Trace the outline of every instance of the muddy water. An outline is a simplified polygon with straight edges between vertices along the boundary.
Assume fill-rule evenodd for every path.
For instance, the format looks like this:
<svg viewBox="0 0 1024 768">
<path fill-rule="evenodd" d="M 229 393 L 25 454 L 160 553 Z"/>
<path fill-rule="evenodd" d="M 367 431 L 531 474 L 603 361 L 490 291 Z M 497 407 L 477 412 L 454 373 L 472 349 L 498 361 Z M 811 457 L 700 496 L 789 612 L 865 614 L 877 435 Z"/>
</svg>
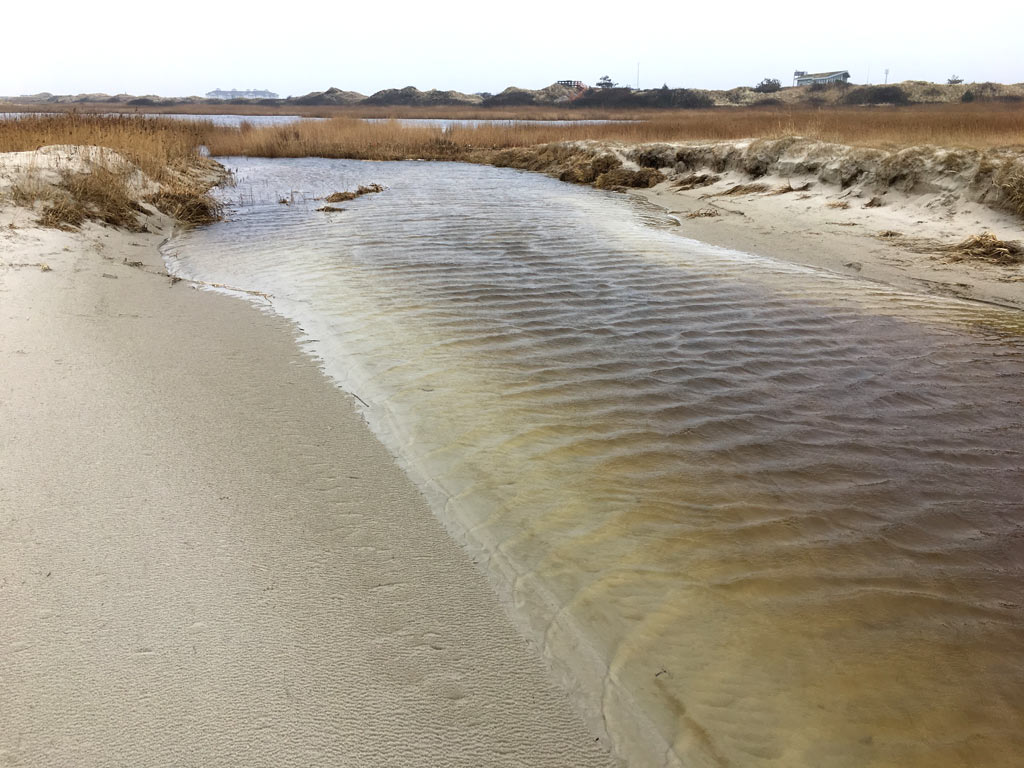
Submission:
<svg viewBox="0 0 1024 768">
<path fill-rule="evenodd" d="M 165 248 L 170 269 L 182 276 L 272 294 L 269 305 L 304 328 L 305 343 L 342 387 L 359 395 L 367 420 L 424 490 L 440 518 L 487 568 L 499 593 L 592 721 L 633 766 L 1012 766 L 1024 755 L 1024 346 L 1021 314 L 896 292 L 874 285 L 707 246 L 678 236 L 659 213 L 627 198 L 515 171 L 455 164 L 227 159 L 239 182 L 223 194 L 236 204 L 230 221 L 184 235 Z M 387 184 L 387 191 L 342 204 L 343 213 L 317 213 L 314 196 L 371 182 Z"/>
</svg>

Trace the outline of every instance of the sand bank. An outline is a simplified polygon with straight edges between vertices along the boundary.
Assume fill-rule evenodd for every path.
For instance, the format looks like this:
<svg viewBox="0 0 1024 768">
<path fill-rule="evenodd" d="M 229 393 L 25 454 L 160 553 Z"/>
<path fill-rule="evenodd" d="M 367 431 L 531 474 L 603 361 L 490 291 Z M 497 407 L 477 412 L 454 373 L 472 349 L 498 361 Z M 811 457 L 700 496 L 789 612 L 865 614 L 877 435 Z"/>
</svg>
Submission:
<svg viewBox="0 0 1024 768">
<path fill-rule="evenodd" d="M 157 247 L 169 223 L 149 216 L 150 233 L 132 234 L 90 224 L 73 233 L 37 229 L 25 208 L 0 210 L 0 695 L 0 765 L 611 766 L 602 738 L 587 731 L 564 694 L 552 685 L 536 652 L 518 635 L 479 570 L 446 534 L 418 492 L 364 425 L 355 400 L 333 387 L 294 342 L 294 328 L 249 304 L 168 280 Z"/>
<path fill-rule="evenodd" d="M 1002 265 L 975 259 L 956 260 L 935 246 L 949 246 L 988 231 L 1001 240 L 1024 241 L 1024 220 L 992 201 L 1000 189 L 988 179 L 986 188 L 977 182 L 979 153 L 925 148 L 898 154 L 782 139 L 767 160 L 759 157 L 753 141 L 714 145 L 679 145 L 688 155 L 706 155 L 717 167 L 661 167 L 667 179 L 651 189 L 630 190 L 670 212 L 679 223 L 679 234 L 711 244 L 845 274 L 911 291 L 952 296 L 1024 309 L 1024 264 Z M 633 161 L 646 158 L 647 167 L 658 151 L 671 156 L 671 146 L 612 147 L 628 167 L 640 167 Z M 948 170 L 956 161 L 965 167 L 958 173 Z M 893 178 L 884 177 L 875 166 L 885 167 Z"/>
</svg>

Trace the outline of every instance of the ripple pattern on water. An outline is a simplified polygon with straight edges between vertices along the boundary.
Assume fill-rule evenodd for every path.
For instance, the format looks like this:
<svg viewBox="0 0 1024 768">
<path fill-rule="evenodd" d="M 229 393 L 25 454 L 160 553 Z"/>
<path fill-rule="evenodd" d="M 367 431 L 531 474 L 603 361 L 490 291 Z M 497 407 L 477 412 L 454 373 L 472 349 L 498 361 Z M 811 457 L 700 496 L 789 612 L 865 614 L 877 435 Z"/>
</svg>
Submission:
<svg viewBox="0 0 1024 768">
<path fill-rule="evenodd" d="M 271 293 L 274 310 L 294 319 L 331 376 L 367 403 L 366 419 L 417 480 L 450 530 L 487 563 L 501 594 L 593 718 L 634 765 L 853 766 L 1014 766 L 1024 748 L 1024 434 L 1020 314 L 914 294 L 695 243 L 668 231 L 672 222 L 642 203 L 520 172 L 456 164 L 228 159 L 240 172 L 233 221 L 185 234 L 165 250 L 171 269 L 181 276 Z M 389 188 L 346 204 L 344 213 L 317 213 L 315 197 L 372 181 Z"/>
</svg>

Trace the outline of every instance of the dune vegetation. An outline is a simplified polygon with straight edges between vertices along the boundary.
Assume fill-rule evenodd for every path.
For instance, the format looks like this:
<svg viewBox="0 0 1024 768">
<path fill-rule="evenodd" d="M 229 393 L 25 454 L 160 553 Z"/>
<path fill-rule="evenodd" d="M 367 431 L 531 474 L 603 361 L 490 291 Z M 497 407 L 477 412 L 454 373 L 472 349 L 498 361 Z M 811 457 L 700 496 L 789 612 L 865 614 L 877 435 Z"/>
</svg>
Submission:
<svg viewBox="0 0 1024 768">
<path fill-rule="evenodd" d="M 219 218 L 221 206 L 206 192 L 223 177 L 223 170 L 199 151 L 209 124 L 175 120 L 64 114 L 60 115 L 25 116 L 11 120 L 0 120 L 0 152 L 26 152 L 49 146 L 98 147 L 108 151 L 88 154 L 71 153 L 71 161 L 59 170 L 56 184 L 43 180 L 44 170 L 28 164 L 9 185 L 6 196 L 21 205 L 40 204 L 40 224 L 64 228 L 75 227 L 90 219 L 130 229 L 140 228 L 139 215 L 148 212 L 139 204 L 141 200 L 184 224 L 200 224 Z M 138 173 L 144 174 L 148 184 L 140 184 Z"/>
</svg>

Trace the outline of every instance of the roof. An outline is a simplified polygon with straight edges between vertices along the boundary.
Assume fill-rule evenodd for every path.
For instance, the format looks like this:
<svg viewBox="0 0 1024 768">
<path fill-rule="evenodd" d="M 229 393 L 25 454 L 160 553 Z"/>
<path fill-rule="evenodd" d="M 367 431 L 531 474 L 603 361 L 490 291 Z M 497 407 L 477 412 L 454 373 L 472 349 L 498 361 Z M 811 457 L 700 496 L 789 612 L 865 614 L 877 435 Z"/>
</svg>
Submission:
<svg viewBox="0 0 1024 768">
<path fill-rule="evenodd" d="M 848 70 L 839 70 L 837 71 L 833 71 L 818 73 L 811 73 L 800 75 L 799 78 L 823 78 L 838 75 L 845 74 L 849 76 Z"/>
</svg>

